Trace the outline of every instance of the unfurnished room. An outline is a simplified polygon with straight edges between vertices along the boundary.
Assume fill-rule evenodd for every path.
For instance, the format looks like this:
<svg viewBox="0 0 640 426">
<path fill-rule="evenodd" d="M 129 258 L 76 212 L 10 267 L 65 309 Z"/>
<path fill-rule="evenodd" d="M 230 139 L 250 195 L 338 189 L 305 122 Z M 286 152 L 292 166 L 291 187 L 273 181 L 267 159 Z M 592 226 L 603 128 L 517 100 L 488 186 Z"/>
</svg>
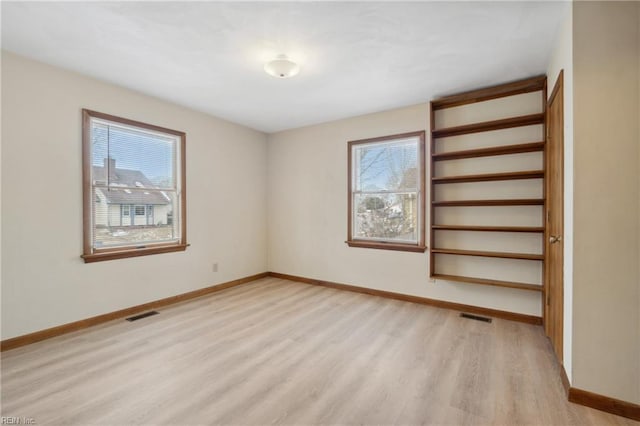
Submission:
<svg viewBox="0 0 640 426">
<path fill-rule="evenodd" d="M 640 425 L 640 1 L 565 1 L 261 2 L 171 1 L 1 1 L 0 425 Z"/>
</svg>

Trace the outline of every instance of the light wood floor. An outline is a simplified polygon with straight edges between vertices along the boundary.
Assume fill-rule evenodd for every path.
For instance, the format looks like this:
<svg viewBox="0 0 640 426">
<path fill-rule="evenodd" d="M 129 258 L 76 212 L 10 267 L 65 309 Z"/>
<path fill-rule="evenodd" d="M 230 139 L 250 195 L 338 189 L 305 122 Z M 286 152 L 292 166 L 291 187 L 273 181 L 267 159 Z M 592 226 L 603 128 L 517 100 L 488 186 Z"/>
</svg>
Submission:
<svg viewBox="0 0 640 426">
<path fill-rule="evenodd" d="M 2 353 L 2 415 L 33 418 L 39 424 L 177 424 L 407 424 L 487 425 L 491 424 L 572 425 L 637 424 L 632 421 L 566 402 L 552 354 L 541 327 L 495 319 L 491 324 L 460 318 L 457 312 L 272 278 L 268 278 L 161 310 L 159 315 L 133 322 L 121 320 Z"/>
</svg>

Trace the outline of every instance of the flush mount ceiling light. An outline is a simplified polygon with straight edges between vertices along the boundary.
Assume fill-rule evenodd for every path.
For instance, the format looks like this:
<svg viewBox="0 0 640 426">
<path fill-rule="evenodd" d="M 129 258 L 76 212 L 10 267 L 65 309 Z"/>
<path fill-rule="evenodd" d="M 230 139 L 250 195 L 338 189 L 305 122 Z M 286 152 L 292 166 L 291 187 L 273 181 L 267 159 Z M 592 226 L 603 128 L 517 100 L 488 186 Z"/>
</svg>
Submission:
<svg viewBox="0 0 640 426">
<path fill-rule="evenodd" d="M 292 61 L 285 55 L 278 55 L 276 58 L 266 63 L 264 67 L 265 72 L 274 77 L 279 78 L 287 78 L 297 75 L 301 67 L 296 63 Z"/>
</svg>

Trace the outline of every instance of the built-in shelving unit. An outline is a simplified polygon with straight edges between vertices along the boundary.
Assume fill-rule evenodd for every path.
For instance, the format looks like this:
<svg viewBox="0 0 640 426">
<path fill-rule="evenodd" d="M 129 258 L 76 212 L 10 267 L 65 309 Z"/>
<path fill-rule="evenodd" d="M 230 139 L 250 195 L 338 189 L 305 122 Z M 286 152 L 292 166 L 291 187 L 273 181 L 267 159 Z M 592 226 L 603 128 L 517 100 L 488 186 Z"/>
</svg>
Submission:
<svg viewBox="0 0 640 426">
<path fill-rule="evenodd" d="M 503 173 L 480 174 L 474 175 L 451 176 L 443 177 L 432 177 L 432 184 L 457 183 L 480 182 L 513 180 L 544 178 L 544 170 L 534 170 L 532 171 L 509 172 Z"/>
<path fill-rule="evenodd" d="M 432 201 L 432 207 L 461 206 L 525 206 L 544 205 L 544 199 L 489 199 L 485 200 L 462 200 L 440 201 Z"/>
<path fill-rule="evenodd" d="M 488 257 L 510 259 L 535 260 L 542 260 L 544 259 L 543 255 L 539 254 L 518 253 L 512 252 L 501 252 L 483 251 L 471 250 L 449 249 L 439 249 L 435 248 L 431 250 L 433 253 L 437 253 L 457 255 L 472 256 Z"/>
<path fill-rule="evenodd" d="M 477 207 L 496 209 L 518 207 L 542 212 L 545 203 L 544 186 L 545 121 L 546 109 L 546 76 L 541 76 L 507 84 L 446 97 L 431 102 L 431 190 L 430 277 L 442 280 L 503 287 L 533 291 L 543 291 L 543 283 L 522 282 L 470 276 L 439 271 L 438 255 L 466 257 L 496 258 L 511 261 L 545 262 L 543 238 L 545 232 L 543 216 L 539 225 L 525 224 L 460 224 L 446 222 L 446 215 L 440 214 L 439 208 L 450 207 L 456 208 Z M 540 97 L 539 111 L 500 118 L 491 117 L 491 120 L 437 127 L 436 113 L 453 108 L 525 94 L 532 94 L 539 91 Z M 511 235 L 515 238 L 524 238 L 524 234 L 533 235 L 527 238 L 540 238 L 540 253 L 525 253 L 517 251 L 498 251 L 491 249 L 484 250 L 437 246 L 439 232 L 453 232 L 466 234 L 480 232 L 489 239 L 492 232 Z M 445 199 L 436 196 L 438 189 L 451 184 L 472 184 L 484 182 L 518 181 L 540 179 L 542 187 L 539 197 L 531 198 L 529 194 L 519 194 L 522 198 L 515 197 L 501 198 L 498 193 L 491 197 L 472 199 Z M 442 145 L 449 144 L 454 137 L 517 128 L 526 126 L 542 126 L 541 140 L 508 142 L 502 141 L 494 146 L 485 144 L 477 147 L 466 145 L 462 148 L 447 149 Z M 492 162 L 498 166 L 489 172 L 475 173 L 439 174 L 437 165 L 459 160 L 472 161 L 472 159 L 493 157 L 505 159 Z M 512 156 L 539 152 L 541 169 L 509 170 L 512 166 L 501 169 L 501 165 L 510 165 L 505 156 Z M 497 216 L 500 210 L 492 210 Z M 445 223 L 437 223 L 438 218 Z M 458 241 L 464 238 L 450 240 Z"/>
<path fill-rule="evenodd" d="M 449 281 L 454 281 L 468 283 L 496 286 L 526 290 L 535 291 L 542 291 L 542 287 L 534 284 L 527 284 L 516 282 L 488 279 L 479 278 L 441 274 L 435 274 L 431 277 Z"/>
<path fill-rule="evenodd" d="M 457 225 L 433 225 L 431 229 L 438 230 L 446 230 L 469 231 L 499 232 L 511 232 L 534 233 L 544 233 L 544 227 L 529 227 L 507 226 L 479 226 Z"/>
<path fill-rule="evenodd" d="M 446 152 L 432 155 L 432 161 L 440 161 L 460 159 L 485 157 L 488 156 L 496 156 L 540 151 L 544 151 L 544 142 L 534 142 L 536 143 L 517 144 L 509 146 L 503 146 L 469 150 Z"/>
<path fill-rule="evenodd" d="M 522 116 L 503 119 L 472 124 L 446 128 L 435 130 L 432 131 L 432 137 L 441 138 L 488 131 L 540 124 L 544 123 L 544 114 L 532 114 L 530 115 Z"/>
</svg>

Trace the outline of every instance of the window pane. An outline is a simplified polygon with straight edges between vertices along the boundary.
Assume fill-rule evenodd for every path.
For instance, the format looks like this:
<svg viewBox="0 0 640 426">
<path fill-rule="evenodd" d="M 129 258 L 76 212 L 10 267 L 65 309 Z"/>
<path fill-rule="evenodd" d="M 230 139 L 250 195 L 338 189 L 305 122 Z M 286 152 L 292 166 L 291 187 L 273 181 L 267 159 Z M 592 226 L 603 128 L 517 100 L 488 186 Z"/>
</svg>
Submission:
<svg viewBox="0 0 640 426">
<path fill-rule="evenodd" d="M 417 243 L 418 237 L 418 198 L 416 192 L 403 192 L 405 193 L 354 194 L 353 213 L 353 238 Z"/>
<path fill-rule="evenodd" d="M 179 240 L 179 230 L 175 214 L 178 210 L 178 198 L 174 191 L 164 191 L 140 189 L 95 188 L 94 247 L 99 248 L 118 246 L 143 245 L 147 243 L 175 241 Z"/>
<path fill-rule="evenodd" d="M 407 138 L 389 142 L 354 145 L 354 166 L 354 191 L 376 191 L 385 190 L 389 191 L 408 190 L 417 190 L 419 185 L 417 177 L 419 176 L 418 163 L 418 138 Z"/>
<path fill-rule="evenodd" d="M 152 187 L 160 187 L 170 189 L 175 189 L 175 162 L 177 143 L 177 138 L 170 135 L 166 136 L 111 124 L 95 119 L 92 123 L 92 163 L 95 183 L 105 185 L 107 180 L 109 185 L 147 188 Z"/>
<path fill-rule="evenodd" d="M 91 262 L 177 251 L 183 251 L 186 247 L 186 223 L 182 213 L 185 207 L 184 174 L 184 149 L 186 141 L 185 133 L 89 110 L 83 109 L 83 165 L 85 212 L 84 219 L 84 262 Z"/>
</svg>

